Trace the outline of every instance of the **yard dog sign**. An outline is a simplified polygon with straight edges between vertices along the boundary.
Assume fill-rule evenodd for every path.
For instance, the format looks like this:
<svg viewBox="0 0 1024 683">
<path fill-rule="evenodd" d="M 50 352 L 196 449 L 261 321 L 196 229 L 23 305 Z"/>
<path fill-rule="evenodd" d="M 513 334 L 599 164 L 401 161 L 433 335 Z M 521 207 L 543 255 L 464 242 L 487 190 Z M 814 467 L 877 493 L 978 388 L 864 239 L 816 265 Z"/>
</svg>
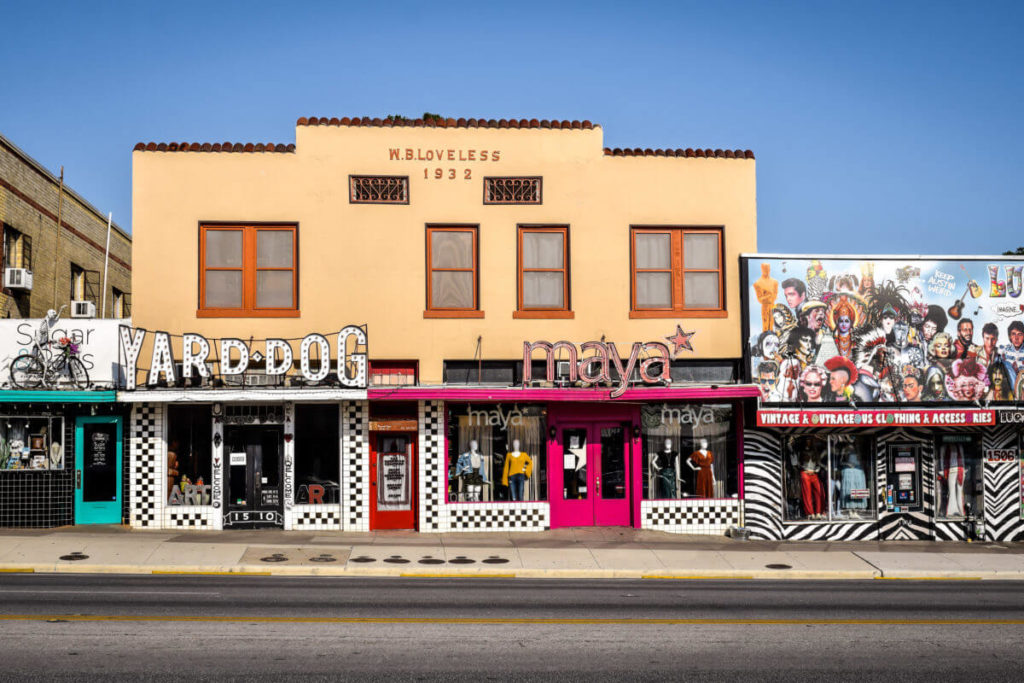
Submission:
<svg viewBox="0 0 1024 683">
<path fill-rule="evenodd" d="M 259 372 L 268 376 L 297 375 L 310 384 L 333 380 L 332 373 L 340 385 L 351 388 L 366 388 L 368 369 L 367 333 L 364 327 L 350 325 L 342 328 L 336 335 L 333 351 L 328 337 L 319 333 L 310 333 L 298 341 L 298 374 L 294 370 L 295 354 L 291 340 L 276 338 L 247 342 L 237 338 L 224 338 L 212 341 L 199 334 L 187 333 L 179 337 L 163 331 L 150 332 L 144 329 L 121 326 L 119 330 L 120 350 L 125 369 L 125 390 L 136 390 L 140 356 L 148 335 L 153 335 L 145 381 L 146 386 L 157 386 L 162 380 L 171 386 L 181 379 L 213 379 Z M 179 340 L 180 358 L 175 356 L 175 340 Z"/>
</svg>

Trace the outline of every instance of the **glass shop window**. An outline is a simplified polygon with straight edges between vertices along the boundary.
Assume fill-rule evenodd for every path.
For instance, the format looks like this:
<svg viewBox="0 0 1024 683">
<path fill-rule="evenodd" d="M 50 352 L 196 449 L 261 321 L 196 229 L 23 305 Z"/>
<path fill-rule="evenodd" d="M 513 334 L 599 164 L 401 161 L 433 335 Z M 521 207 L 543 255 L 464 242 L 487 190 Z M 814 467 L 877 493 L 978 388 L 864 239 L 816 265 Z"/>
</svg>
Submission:
<svg viewBox="0 0 1024 683">
<path fill-rule="evenodd" d="M 825 521 L 838 522 L 876 519 L 874 442 L 871 437 L 847 435 L 833 435 L 828 437 L 812 436 L 789 437 L 784 440 L 784 513 L 786 521 Z"/>
<path fill-rule="evenodd" d="M 168 423 L 166 496 L 169 505 L 207 505 L 211 503 L 212 470 L 211 463 L 212 418 L 210 405 L 172 405 L 168 406 L 167 419 Z"/>
<path fill-rule="evenodd" d="M 546 411 L 543 406 L 527 406 L 500 404 L 453 406 L 448 409 L 448 500 L 452 502 L 511 501 L 541 501 L 547 499 Z"/>
<path fill-rule="evenodd" d="M 945 434 L 937 437 L 936 442 L 935 485 L 936 515 L 937 519 L 961 519 L 984 515 L 983 498 L 983 468 L 981 435 L 972 434 Z"/>
<path fill-rule="evenodd" d="M 702 498 L 723 498 L 736 497 L 738 493 L 737 460 L 734 417 L 732 405 L 662 404 L 642 407 L 642 491 L 644 500 Z"/>
<path fill-rule="evenodd" d="M 64 470 L 63 418 L 42 416 L 35 417 L 17 416 L 0 416 L 0 471 L 21 470 Z"/>
<path fill-rule="evenodd" d="M 295 410 L 295 504 L 336 504 L 340 502 L 340 475 L 339 410 L 337 404 L 297 404 Z"/>
</svg>

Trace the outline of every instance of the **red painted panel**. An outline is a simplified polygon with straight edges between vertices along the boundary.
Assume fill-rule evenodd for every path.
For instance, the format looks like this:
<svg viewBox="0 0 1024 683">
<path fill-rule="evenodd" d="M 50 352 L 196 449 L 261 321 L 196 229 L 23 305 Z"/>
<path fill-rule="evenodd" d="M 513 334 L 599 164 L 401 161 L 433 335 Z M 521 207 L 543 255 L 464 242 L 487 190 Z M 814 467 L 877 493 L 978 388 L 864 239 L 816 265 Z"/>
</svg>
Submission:
<svg viewBox="0 0 1024 683">
<path fill-rule="evenodd" d="M 371 441 L 369 471 L 370 477 L 370 529 L 416 529 L 417 497 L 416 432 L 401 433 L 371 433 Z"/>
</svg>

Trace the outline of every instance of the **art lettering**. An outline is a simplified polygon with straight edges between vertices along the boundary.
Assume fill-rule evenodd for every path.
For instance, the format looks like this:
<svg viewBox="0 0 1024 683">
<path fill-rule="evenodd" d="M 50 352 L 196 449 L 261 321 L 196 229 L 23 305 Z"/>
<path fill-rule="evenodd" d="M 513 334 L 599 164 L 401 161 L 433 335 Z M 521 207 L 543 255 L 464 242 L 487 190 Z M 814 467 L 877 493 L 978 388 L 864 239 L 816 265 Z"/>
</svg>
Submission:
<svg viewBox="0 0 1024 683">
<path fill-rule="evenodd" d="M 345 388 L 366 388 L 368 371 L 367 350 L 367 333 L 365 328 L 351 325 L 343 328 L 331 339 L 319 333 L 308 334 L 299 342 L 298 369 L 294 367 L 294 351 L 288 340 L 274 338 L 258 341 L 227 337 L 212 341 L 199 334 L 187 333 L 181 336 L 176 355 L 174 335 L 161 331 L 150 332 L 142 328 L 119 327 L 120 359 L 125 369 L 124 390 L 136 390 L 139 362 L 147 337 L 152 339 L 145 385 L 151 387 L 162 385 L 174 386 L 183 380 L 197 381 L 228 378 L 255 373 L 270 377 L 291 375 L 301 379 L 303 384 L 316 384 L 333 380 Z M 251 367 L 260 364 L 264 367 Z"/>
<path fill-rule="evenodd" d="M 545 341 L 528 342 L 524 341 L 523 382 L 527 386 L 532 380 L 532 364 L 534 351 L 544 351 L 546 366 L 546 381 L 555 382 L 559 380 L 556 371 L 556 362 L 564 352 L 566 365 L 566 380 L 571 383 L 579 382 L 584 386 L 599 384 L 608 384 L 614 387 L 609 397 L 616 398 L 623 394 L 636 376 L 643 384 L 671 384 L 671 354 L 668 346 L 662 342 L 634 342 L 625 366 L 614 342 L 587 341 L 580 345 L 580 353 L 573 343 L 565 341 L 552 343 Z M 613 366 L 615 371 L 614 378 L 612 372 Z"/>
</svg>

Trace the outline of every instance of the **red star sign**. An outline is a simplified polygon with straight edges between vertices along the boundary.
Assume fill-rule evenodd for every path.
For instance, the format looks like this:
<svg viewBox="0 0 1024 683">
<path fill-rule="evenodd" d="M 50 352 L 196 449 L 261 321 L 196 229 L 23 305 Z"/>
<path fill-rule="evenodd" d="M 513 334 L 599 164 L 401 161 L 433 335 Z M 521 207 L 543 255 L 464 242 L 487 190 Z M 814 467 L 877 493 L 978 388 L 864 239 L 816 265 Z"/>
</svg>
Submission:
<svg viewBox="0 0 1024 683">
<path fill-rule="evenodd" d="M 665 338 L 668 341 L 674 346 L 673 357 L 676 357 L 680 351 L 684 349 L 690 351 L 694 350 L 691 343 L 691 339 L 697 332 L 684 332 L 679 324 L 674 334 Z"/>
</svg>

